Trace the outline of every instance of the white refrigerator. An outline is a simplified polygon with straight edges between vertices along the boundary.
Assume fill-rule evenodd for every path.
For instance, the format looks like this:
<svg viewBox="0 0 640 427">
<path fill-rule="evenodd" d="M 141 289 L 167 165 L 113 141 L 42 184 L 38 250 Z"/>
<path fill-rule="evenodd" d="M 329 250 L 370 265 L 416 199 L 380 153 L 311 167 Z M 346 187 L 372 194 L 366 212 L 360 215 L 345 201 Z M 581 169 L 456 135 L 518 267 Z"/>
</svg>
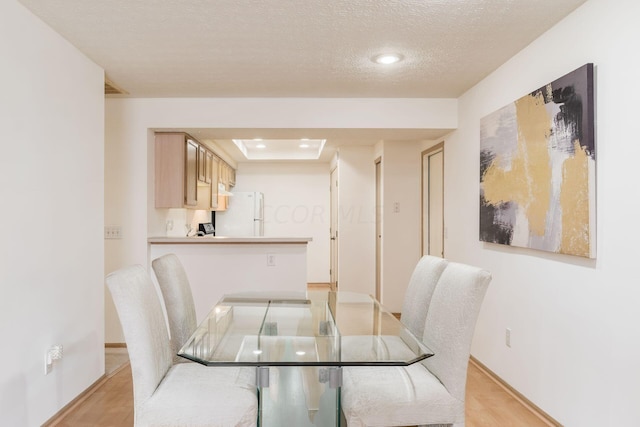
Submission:
<svg viewBox="0 0 640 427">
<path fill-rule="evenodd" d="M 264 236 L 264 220 L 263 215 L 264 207 L 263 194 L 258 192 L 235 192 L 229 198 L 227 210 L 216 212 L 215 219 L 215 236 L 243 237 L 252 236 Z"/>
</svg>

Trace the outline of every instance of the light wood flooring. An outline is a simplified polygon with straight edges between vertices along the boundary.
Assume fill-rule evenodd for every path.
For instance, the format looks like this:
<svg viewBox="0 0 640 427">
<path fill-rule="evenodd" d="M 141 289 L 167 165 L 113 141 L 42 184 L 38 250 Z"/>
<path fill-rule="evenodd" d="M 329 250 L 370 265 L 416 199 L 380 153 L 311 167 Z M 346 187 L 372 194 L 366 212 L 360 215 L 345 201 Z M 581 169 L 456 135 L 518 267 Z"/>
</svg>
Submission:
<svg viewBox="0 0 640 427">
<path fill-rule="evenodd" d="M 470 363 L 468 372 L 466 406 L 466 427 L 541 427 L 550 425 L 536 416 L 504 389 L 495 382 L 473 363 Z M 127 362 L 123 367 L 117 370 L 91 394 L 68 412 L 57 422 L 51 425 L 59 427 L 120 427 L 133 426 L 133 398 L 130 366 Z"/>
</svg>

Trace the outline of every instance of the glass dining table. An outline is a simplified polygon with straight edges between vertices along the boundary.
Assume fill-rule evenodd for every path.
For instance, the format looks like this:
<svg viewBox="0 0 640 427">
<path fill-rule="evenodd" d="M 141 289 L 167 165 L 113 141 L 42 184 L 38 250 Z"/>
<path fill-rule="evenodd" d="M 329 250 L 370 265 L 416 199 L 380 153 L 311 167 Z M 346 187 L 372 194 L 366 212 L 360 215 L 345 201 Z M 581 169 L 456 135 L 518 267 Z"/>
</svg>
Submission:
<svg viewBox="0 0 640 427">
<path fill-rule="evenodd" d="M 340 396 L 343 368 L 363 366 L 408 366 L 434 354 L 418 339 L 390 312 L 385 309 L 372 296 L 350 292 L 309 291 L 305 292 L 257 292 L 227 295 L 218 302 L 179 352 L 180 356 L 207 366 L 239 366 L 255 368 L 259 403 L 258 427 L 290 426 L 307 427 L 340 426 Z"/>
</svg>

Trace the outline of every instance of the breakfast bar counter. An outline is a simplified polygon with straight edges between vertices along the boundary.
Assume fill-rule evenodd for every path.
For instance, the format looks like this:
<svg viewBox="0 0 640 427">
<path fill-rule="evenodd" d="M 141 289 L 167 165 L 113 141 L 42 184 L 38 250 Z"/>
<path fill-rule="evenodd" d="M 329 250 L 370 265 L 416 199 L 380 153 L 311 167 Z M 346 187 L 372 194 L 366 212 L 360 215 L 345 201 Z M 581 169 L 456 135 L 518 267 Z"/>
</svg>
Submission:
<svg viewBox="0 0 640 427">
<path fill-rule="evenodd" d="M 213 304 L 221 299 L 225 294 L 250 291 L 306 291 L 307 281 L 307 243 L 311 241 L 311 237 L 243 237 L 204 236 L 200 237 L 148 237 L 148 268 L 151 273 L 151 262 L 162 255 L 173 253 L 177 255 L 184 267 L 191 286 L 198 320 L 205 318 Z"/>
</svg>

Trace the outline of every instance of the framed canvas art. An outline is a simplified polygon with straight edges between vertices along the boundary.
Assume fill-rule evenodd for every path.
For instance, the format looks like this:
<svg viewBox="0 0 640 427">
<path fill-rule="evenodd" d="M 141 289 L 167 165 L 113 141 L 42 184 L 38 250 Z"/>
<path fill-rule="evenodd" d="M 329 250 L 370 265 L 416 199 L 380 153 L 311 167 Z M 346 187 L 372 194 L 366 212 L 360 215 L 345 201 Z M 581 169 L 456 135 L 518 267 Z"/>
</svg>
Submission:
<svg viewBox="0 0 640 427">
<path fill-rule="evenodd" d="M 595 175 L 596 159 L 594 129 L 594 91 L 593 64 L 586 64 L 578 69 L 520 98 L 514 102 L 481 119 L 480 130 L 480 235 L 481 241 L 586 257 L 595 258 Z"/>
</svg>

